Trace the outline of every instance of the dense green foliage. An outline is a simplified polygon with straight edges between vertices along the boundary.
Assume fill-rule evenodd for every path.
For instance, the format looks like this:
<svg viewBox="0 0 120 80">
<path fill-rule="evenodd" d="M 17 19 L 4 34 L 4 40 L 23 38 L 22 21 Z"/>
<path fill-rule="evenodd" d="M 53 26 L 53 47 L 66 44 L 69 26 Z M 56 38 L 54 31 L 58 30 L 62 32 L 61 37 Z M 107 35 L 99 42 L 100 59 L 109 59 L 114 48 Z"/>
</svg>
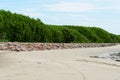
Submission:
<svg viewBox="0 0 120 80">
<path fill-rule="evenodd" d="M 41 21 L 40 19 L 36 19 L 25 16 L 20 14 L 12 13 L 9 11 L 0 10 L 0 41 L 12 41 L 25 42 L 47 42 L 64 43 L 69 43 L 73 42 L 82 43 L 113 43 L 120 42 L 120 36 L 118 35 L 112 34 L 100 28 L 94 27 L 76 26 L 70 26 L 62 25 L 64 26 L 52 25 L 47 25 L 42 22 Z"/>
</svg>

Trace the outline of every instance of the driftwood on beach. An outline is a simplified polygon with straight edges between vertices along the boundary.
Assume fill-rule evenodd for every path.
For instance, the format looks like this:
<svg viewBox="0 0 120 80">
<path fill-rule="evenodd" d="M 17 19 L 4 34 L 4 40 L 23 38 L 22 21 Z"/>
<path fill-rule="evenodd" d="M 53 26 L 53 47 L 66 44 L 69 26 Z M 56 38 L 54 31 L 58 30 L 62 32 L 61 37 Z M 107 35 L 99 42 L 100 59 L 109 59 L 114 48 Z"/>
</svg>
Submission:
<svg viewBox="0 0 120 80">
<path fill-rule="evenodd" d="M 118 44 L 116 43 L 26 43 L 12 42 L 1 42 L 0 45 L 0 50 L 4 50 L 15 51 L 29 51 L 44 50 L 59 49 L 66 49 L 81 48 L 88 48 L 99 47 L 114 46 Z"/>
</svg>

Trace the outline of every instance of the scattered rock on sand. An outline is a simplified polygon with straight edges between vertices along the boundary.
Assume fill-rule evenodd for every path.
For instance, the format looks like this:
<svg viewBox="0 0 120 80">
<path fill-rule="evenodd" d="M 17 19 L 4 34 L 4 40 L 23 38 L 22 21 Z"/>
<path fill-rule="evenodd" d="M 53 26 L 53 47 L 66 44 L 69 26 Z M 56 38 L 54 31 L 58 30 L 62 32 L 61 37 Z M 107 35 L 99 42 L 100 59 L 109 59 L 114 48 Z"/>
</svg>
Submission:
<svg viewBox="0 0 120 80">
<path fill-rule="evenodd" d="M 117 44 L 113 43 L 99 43 L 101 44 L 95 43 L 80 43 L 82 44 L 78 43 L 26 43 L 12 42 L 1 42 L 0 45 L 0 50 L 4 50 L 17 51 L 27 51 L 40 50 L 44 50 L 59 49 L 65 49 L 80 48 L 85 48 L 100 47 L 113 46 Z M 97 56 L 92 56 L 95 58 L 97 58 Z"/>
</svg>

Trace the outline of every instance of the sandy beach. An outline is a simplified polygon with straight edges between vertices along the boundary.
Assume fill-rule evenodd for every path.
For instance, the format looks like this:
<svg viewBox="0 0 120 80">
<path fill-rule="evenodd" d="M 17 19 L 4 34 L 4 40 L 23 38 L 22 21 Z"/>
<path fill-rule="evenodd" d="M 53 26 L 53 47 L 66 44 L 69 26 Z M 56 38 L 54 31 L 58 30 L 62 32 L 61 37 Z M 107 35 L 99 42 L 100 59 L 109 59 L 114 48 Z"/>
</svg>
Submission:
<svg viewBox="0 0 120 80">
<path fill-rule="evenodd" d="M 89 56 L 97 56 L 108 53 L 120 52 L 120 45 L 116 45 L 118 46 L 105 47 L 93 48 L 87 48 L 69 49 L 50 50 L 40 51 L 32 51 L 28 52 L 28 51 L 19 52 L 9 51 L 0 51 L 0 80 L 120 80 L 120 62 L 116 62 L 111 60 L 96 58 L 92 58 Z"/>
</svg>

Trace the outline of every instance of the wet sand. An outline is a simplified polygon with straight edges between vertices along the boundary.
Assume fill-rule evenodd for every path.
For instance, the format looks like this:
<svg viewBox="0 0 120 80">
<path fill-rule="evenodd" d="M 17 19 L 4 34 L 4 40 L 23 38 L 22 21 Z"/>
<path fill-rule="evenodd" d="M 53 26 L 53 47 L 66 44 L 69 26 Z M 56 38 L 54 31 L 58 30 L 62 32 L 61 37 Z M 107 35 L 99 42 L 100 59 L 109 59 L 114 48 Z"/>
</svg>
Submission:
<svg viewBox="0 0 120 80">
<path fill-rule="evenodd" d="M 36 51 L 27 52 L 27 51 L 20 52 L 4 51 L 0 51 L 0 80 L 120 80 L 120 62 L 117 62 L 105 59 L 95 58 L 91 58 L 88 56 L 98 56 L 102 54 L 110 53 L 115 52 L 120 52 L 120 45 L 116 45 L 118 46 L 107 47 L 91 48 L 72 49 L 54 50 Z"/>
</svg>

